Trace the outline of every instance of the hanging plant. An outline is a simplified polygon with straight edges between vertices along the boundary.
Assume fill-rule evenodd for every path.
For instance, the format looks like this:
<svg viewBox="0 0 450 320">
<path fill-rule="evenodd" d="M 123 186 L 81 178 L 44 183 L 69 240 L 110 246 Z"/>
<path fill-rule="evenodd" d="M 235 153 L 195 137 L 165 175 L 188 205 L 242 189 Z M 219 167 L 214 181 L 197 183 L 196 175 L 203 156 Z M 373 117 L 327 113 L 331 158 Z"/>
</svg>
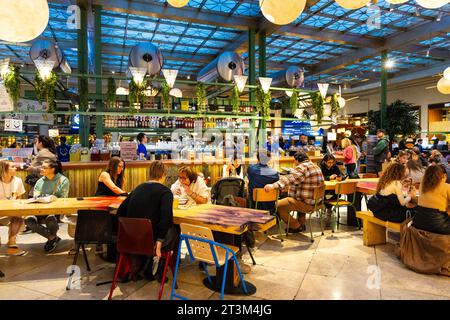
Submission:
<svg viewBox="0 0 450 320">
<path fill-rule="evenodd" d="M 337 116 L 339 112 L 340 108 L 340 107 L 338 99 L 337 94 L 333 94 L 330 101 L 331 110 L 331 114 Z"/>
<path fill-rule="evenodd" d="M 166 80 L 164 80 L 161 85 L 161 90 L 162 104 L 162 108 L 165 110 L 170 110 L 171 107 L 170 102 L 170 87 L 167 83 Z"/>
<path fill-rule="evenodd" d="M 240 101 L 239 98 L 239 91 L 237 87 L 238 86 L 234 86 L 233 93 L 231 98 L 231 102 L 233 111 L 233 113 L 238 114 L 239 112 Z"/>
<path fill-rule="evenodd" d="M 292 95 L 289 100 L 289 102 L 292 112 L 292 114 L 295 114 L 299 105 L 299 101 L 298 94 L 296 90 L 294 90 Z"/>
<path fill-rule="evenodd" d="M 208 103 L 206 99 L 206 92 L 205 85 L 202 83 L 198 82 L 196 88 L 196 92 L 197 102 L 198 112 L 200 115 L 206 111 L 206 107 Z"/>
<path fill-rule="evenodd" d="M 264 92 L 261 85 L 259 84 L 257 88 L 256 97 L 257 107 L 261 117 L 265 118 L 267 120 L 271 119 L 270 118 L 270 107 L 271 97 L 271 93 L 269 90 L 266 94 Z"/>
<path fill-rule="evenodd" d="M 145 89 L 147 85 L 147 81 L 148 80 L 144 79 L 141 85 L 137 85 L 133 79 L 132 79 L 129 86 L 129 94 L 128 98 L 129 104 L 129 113 L 133 113 L 137 112 L 136 104 L 142 105 L 145 95 Z"/>
<path fill-rule="evenodd" d="M 312 107 L 314 111 L 317 116 L 317 121 L 319 125 L 322 121 L 322 120 L 324 113 L 324 100 L 322 96 L 319 92 L 316 92 L 311 95 L 312 101 Z"/>
<path fill-rule="evenodd" d="M 107 100 L 106 98 L 107 103 L 107 107 L 111 108 L 115 108 L 116 106 L 117 97 L 116 92 L 117 89 L 115 81 L 113 78 L 108 78 L 107 89 Z"/>
<path fill-rule="evenodd" d="M 15 108 L 20 97 L 20 68 L 16 66 L 12 66 L 11 68 L 10 66 L 10 72 L 5 76 L 4 83 L 5 86 L 7 91 L 13 102 L 14 108 Z"/>
<path fill-rule="evenodd" d="M 36 96 L 39 102 L 46 102 L 47 106 L 47 111 L 52 114 L 56 110 L 56 106 L 55 97 L 56 97 L 55 90 L 57 83 L 57 77 L 55 73 L 51 71 L 49 78 L 45 81 L 40 77 L 39 73 L 36 74 L 35 79 L 35 88 Z M 81 99 L 81 94 L 80 97 Z"/>
</svg>

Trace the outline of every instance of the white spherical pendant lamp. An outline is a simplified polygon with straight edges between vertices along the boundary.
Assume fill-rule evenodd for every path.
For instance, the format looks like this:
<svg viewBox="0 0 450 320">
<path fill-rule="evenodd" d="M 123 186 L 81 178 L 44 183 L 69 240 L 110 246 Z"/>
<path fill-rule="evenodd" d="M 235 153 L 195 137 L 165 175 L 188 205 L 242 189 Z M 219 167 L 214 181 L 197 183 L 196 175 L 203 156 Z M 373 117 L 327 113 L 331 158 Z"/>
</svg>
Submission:
<svg viewBox="0 0 450 320">
<path fill-rule="evenodd" d="M 352 10 L 359 9 L 365 6 L 370 3 L 371 0 L 335 0 L 340 6 L 346 9 Z"/>
<path fill-rule="evenodd" d="M 446 78 L 448 80 L 450 80 L 450 67 L 449 67 L 445 69 L 444 74 L 443 72 L 444 78 Z"/>
<path fill-rule="evenodd" d="M 429 9 L 436 9 L 441 7 L 449 3 L 449 1 L 447 0 L 416 0 L 417 4 L 418 4 L 423 7 Z"/>
<path fill-rule="evenodd" d="M 387 0 L 388 3 L 395 4 L 400 4 L 405 3 L 410 0 Z"/>
<path fill-rule="evenodd" d="M 186 6 L 188 4 L 189 0 L 168 0 L 167 2 L 172 6 L 178 8 L 180 8 Z"/>
<path fill-rule="evenodd" d="M 47 26 L 50 13 L 48 6 L 47 0 L 13 0 L 0 0 L 0 39 L 11 42 L 26 42 L 35 39 L 44 31 Z"/>
<path fill-rule="evenodd" d="M 450 94 L 450 80 L 449 80 L 445 78 L 441 78 L 437 84 L 437 88 L 440 93 L 445 94 Z"/>
<path fill-rule="evenodd" d="M 306 4 L 306 0 L 259 0 L 260 7 L 263 14 L 267 20 L 274 24 L 280 25 L 284 25 L 288 24 L 292 22 L 300 16 L 304 9 Z"/>
</svg>

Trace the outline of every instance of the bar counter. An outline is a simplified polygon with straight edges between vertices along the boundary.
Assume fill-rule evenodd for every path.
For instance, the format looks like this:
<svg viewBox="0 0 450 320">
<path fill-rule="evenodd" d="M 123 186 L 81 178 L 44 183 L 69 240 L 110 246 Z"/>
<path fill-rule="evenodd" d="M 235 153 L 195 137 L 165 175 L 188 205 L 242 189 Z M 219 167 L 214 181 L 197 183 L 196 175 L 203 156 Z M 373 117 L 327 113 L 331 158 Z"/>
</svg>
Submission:
<svg viewBox="0 0 450 320">
<path fill-rule="evenodd" d="M 94 161 L 92 162 L 71 162 L 63 163 L 63 174 L 69 178 L 70 186 L 69 197 L 90 197 L 95 194 L 97 186 L 97 179 L 100 174 L 107 166 L 108 162 L 104 161 Z M 203 173 L 204 177 L 209 181 L 208 185 L 211 186 L 222 177 L 223 165 L 229 162 L 229 159 L 215 159 L 211 161 L 189 160 L 162 160 L 168 169 L 167 186 L 169 186 L 175 182 L 178 176 L 178 169 L 182 166 L 189 166 L 193 167 L 195 171 Z M 130 161 L 125 163 L 125 174 L 126 184 L 124 188 L 126 191 L 130 191 L 140 184 L 148 180 L 148 168 L 151 161 Z M 273 167 L 277 170 L 283 167 L 294 167 L 294 161 L 293 157 L 281 157 L 279 158 L 273 158 Z M 256 158 L 247 158 L 242 161 L 245 176 L 248 165 L 257 163 Z M 18 170 L 17 174 L 24 182 L 27 175 L 27 171 Z M 323 157 L 315 157 L 311 156 L 310 159 L 317 164 Z M 25 185 L 28 192 L 29 186 Z M 341 160 L 338 155 L 337 159 Z"/>
</svg>

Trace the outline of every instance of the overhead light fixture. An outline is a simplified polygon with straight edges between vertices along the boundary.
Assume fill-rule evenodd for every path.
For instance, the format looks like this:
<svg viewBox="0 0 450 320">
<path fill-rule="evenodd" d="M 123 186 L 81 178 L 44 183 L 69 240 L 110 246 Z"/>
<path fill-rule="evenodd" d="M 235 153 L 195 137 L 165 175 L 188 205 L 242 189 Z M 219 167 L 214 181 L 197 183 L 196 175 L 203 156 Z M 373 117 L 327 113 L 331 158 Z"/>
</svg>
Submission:
<svg viewBox="0 0 450 320">
<path fill-rule="evenodd" d="M 387 0 L 388 3 L 395 4 L 401 4 L 406 2 L 410 0 Z"/>
<path fill-rule="evenodd" d="M 169 95 L 170 95 L 176 98 L 182 98 L 182 91 L 178 88 L 174 88 L 170 90 Z"/>
<path fill-rule="evenodd" d="M 133 78 L 133 81 L 137 84 L 135 85 L 141 86 L 144 80 L 147 70 L 146 68 L 130 67 L 129 68 Z"/>
<path fill-rule="evenodd" d="M 389 10 L 390 12 L 394 11 L 394 5 L 392 4 L 389 5 Z"/>
<path fill-rule="evenodd" d="M 416 0 L 417 4 L 418 4 L 423 7 L 429 9 L 436 9 L 442 7 L 447 4 L 448 4 L 449 1 L 447 0 Z"/>
<path fill-rule="evenodd" d="M 167 1 L 170 5 L 174 7 L 179 8 L 186 6 L 188 4 L 189 0 L 167 0 Z"/>
<path fill-rule="evenodd" d="M 39 75 L 43 81 L 44 81 L 48 80 L 54 67 L 55 63 L 55 61 L 42 59 L 37 59 L 33 61 L 35 65 L 38 70 Z"/>
<path fill-rule="evenodd" d="M 10 68 L 9 66 L 10 60 L 9 58 L 5 58 L 5 59 L 0 60 L 0 75 L 3 80 L 10 72 Z"/>
<path fill-rule="evenodd" d="M 159 90 L 152 86 L 148 86 L 150 87 L 146 88 L 144 92 L 145 96 L 150 97 L 154 97 L 158 94 Z"/>
<path fill-rule="evenodd" d="M 431 48 L 429 48 L 426 53 L 426 56 L 427 58 L 430 57 L 430 52 Z"/>
<path fill-rule="evenodd" d="M 370 4 L 371 0 L 335 0 L 340 6 L 346 9 L 351 10 L 359 9 L 369 4 Z"/>
<path fill-rule="evenodd" d="M 327 83 L 317 83 L 317 85 L 321 94 L 322 98 L 325 99 L 326 97 L 329 86 L 329 84 Z"/>
<path fill-rule="evenodd" d="M 2 0 L 0 3 L 2 12 L 0 20 L 0 39 L 6 41 L 13 42 L 25 42 L 33 40 L 43 32 L 47 26 L 49 19 L 49 8 L 47 0 L 16 0 L 12 1 Z"/>
<path fill-rule="evenodd" d="M 445 79 L 450 80 L 450 67 L 446 68 L 443 74 L 444 78 L 447 78 Z"/>
<path fill-rule="evenodd" d="M 121 80 L 119 80 L 119 86 L 116 90 L 116 95 L 129 95 L 129 90 L 121 86 Z"/>
<path fill-rule="evenodd" d="M 395 64 L 395 61 L 391 59 L 387 59 L 384 64 L 385 69 L 390 69 L 394 68 Z"/>
<path fill-rule="evenodd" d="M 293 93 L 293 91 L 291 90 L 285 90 L 285 92 L 288 97 L 292 97 Z"/>
<path fill-rule="evenodd" d="M 234 80 L 240 94 L 241 93 L 244 91 L 245 87 L 248 77 L 249 76 L 241 75 L 234 75 Z"/>
<path fill-rule="evenodd" d="M 166 81 L 170 88 L 173 88 L 176 78 L 177 78 L 178 70 L 168 69 L 162 69 L 162 71 Z"/>
<path fill-rule="evenodd" d="M 264 93 L 268 93 L 270 89 L 270 85 L 271 85 L 273 79 L 272 78 L 264 77 L 259 77 L 259 81 L 262 87 Z"/>
<path fill-rule="evenodd" d="M 416 16 L 420 16 L 420 11 L 419 7 L 415 7 L 415 14 Z"/>
<path fill-rule="evenodd" d="M 262 13 L 267 20 L 274 24 L 281 25 L 285 25 L 290 23 L 296 20 L 300 16 L 304 9 L 306 5 L 306 0 L 259 0 L 259 3 Z"/>
<path fill-rule="evenodd" d="M 437 84 L 437 89 L 440 93 L 448 95 L 449 93 L 450 95 L 450 80 L 444 77 L 440 79 Z"/>
</svg>

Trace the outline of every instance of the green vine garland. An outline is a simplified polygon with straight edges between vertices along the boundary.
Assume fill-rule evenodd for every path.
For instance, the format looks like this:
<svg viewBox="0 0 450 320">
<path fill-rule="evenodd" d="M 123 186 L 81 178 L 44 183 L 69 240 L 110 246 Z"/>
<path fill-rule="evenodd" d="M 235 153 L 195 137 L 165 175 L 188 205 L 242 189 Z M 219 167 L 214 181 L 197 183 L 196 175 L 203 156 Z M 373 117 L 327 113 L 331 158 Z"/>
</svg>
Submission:
<svg viewBox="0 0 450 320">
<path fill-rule="evenodd" d="M 312 101 L 312 108 L 317 116 L 317 121 L 319 125 L 322 121 L 322 120 L 324 113 L 324 100 L 322 96 L 319 92 L 316 92 L 311 95 Z"/>
<path fill-rule="evenodd" d="M 197 103 L 198 111 L 199 115 L 204 114 L 202 113 L 206 112 L 206 107 L 208 103 L 206 100 L 206 91 L 205 86 L 204 84 L 199 82 L 198 84 L 197 82 L 196 91 Z"/>
<path fill-rule="evenodd" d="M 239 91 L 237 87 L 238 86 L 234 86 L 233 93 L 231 98 L 231 102 L 233 110 L 233 113 L 238 114 L 239 112 L 240 101 L 239 98 Z"/>
<path fill-rule="evenodd" d="M 330 104 L 331 108 L 331 114 L 334 115 L 338 115 L 340 108 L 339 102 L 338 101 L 337 94 L 333 94 L 331 98 Z"/>
<path fill-rule="evenodd" d="M 108 78 L 107 89 L 107 98 L 106 100 L 108 109 L 109 108 L 115 108 L 116 106 L 117 97 L 116 92 L 117 89 L 115 81 L 113 78 Z"/>
<path fill-rule="evenodd" d="M 129 86 L 129 94 L 128 98 L 129 104 L 129 112 L 132 113 L 138 112 L 135 106 L 136 103 L 142 104 L 145 96 L 145 90 L 147 86 L 147 81 L 145 78 L 140 86 L 136 84 L 134 80 L 132 79 Z"/>
<path fill-rule="evenodd" d="M 261 116 L 268 120 L 270 119 L 270 111 L 271 93 L 269 89 L 268 93 L 264 93 L 264 92 L 261 85 L 259 83 L 258 85 L 256 95 L 257 108 Z"/>
<path fill-rule="evenodd" d="M 162 104 L 162 108 L 165 110 L 170 110 L 171 107 L 170 102 L 170 87 L 167 83 L 166 80 L 164 80 L 161 85 L 161 90 Z"/>
<path fill-rule="evenodd" d="M 296 90 L 294 90 L 292 95 L 289 100 L 289 102 L 292 112 L 293 116 L 295 114 L 297 110 L 299 105 L 299 101 L 298 94 Z"/>
<path fill-rule="evenodd" d="M 42 103 L 44 100 L 47 104 L 47 108 L 49 113 L 53 113 L 56 109 L 55 94 L 55 90 L 58 80 L 56 74 L 53 72 L 51 72 L 49 78 L 45 81 L 40 77 L 39 73 L 36 74 L 35 79 L 35 90 L 38 101 Z"/>
<path fill-rule="evenodd" d="M 20 97 L 20 68 L 16 66 L 12 66 L 11 68 L 10 66 L 10 71 L 6 76 L 4 80 L 4 84 L 8 93 L 10 96 L 13 102 L 14 108 L 15 108 Z"/>
</svg>

